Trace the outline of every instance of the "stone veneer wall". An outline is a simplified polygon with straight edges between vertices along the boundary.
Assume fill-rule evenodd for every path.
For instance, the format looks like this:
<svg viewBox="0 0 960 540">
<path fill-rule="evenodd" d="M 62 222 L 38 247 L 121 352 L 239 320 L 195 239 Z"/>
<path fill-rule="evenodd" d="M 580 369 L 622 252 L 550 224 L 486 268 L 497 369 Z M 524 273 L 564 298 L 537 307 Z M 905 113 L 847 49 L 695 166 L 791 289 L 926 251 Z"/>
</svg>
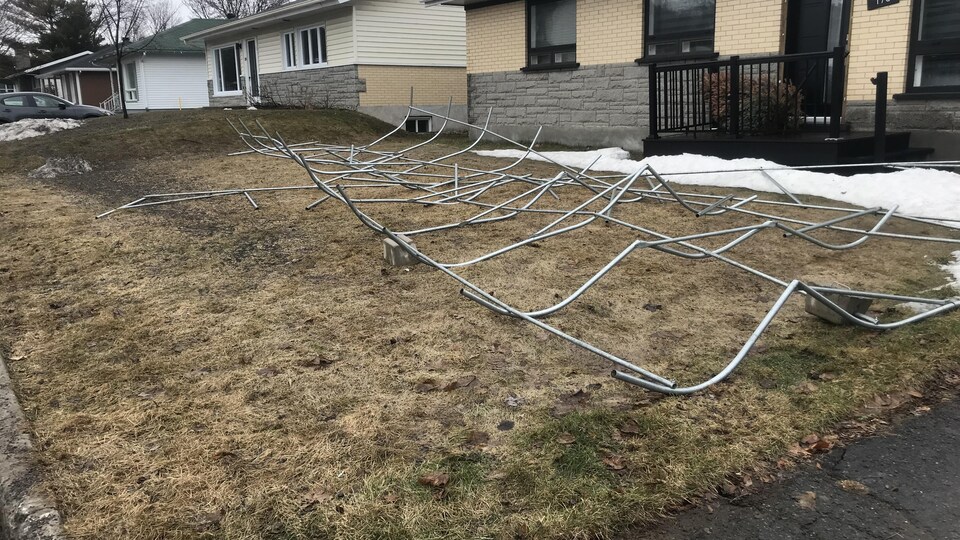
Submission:
<svg viewBox="0 0 960 540">
<path fill-rule="evenodd" d="M 936 150 L 931 159 L 942 160 L 960 160 L 960 99 L 936 99 L 932 100 L 888 100 L 887 109 L 887 132 L 911 131 L 911 147 L 931 147 Z M 844 121 L 850 123 L 854 131 L 872 132 L 874 128 L 875 101 L 849 101 L 845 112 Z"/>
<path fill-rule="evenodd" d="M 273 73 L 265 73 L 260 76 L 261 94 L 263 100 L 271 100 L 285 106 L 333 108 L 356 110 L 360 103 L 360 93 L 366 91 L 366 82 L 359 77 L 357 64 L 333 67 L 288 71 Z"/>
<path fill-rule="evenodd" d="M 360 93 L 366 91 L 366 82 L 359 77 L 358 66 L 354 65 L 286 71 L 275 73 L 265 73 L 260 76 L 261 98 L 264 103 L 274 102 L 279 105 L 294 107 L 358 109 L 360 102 Z M 246 98 L 242 96 L 213 96 L 213 82 L 208 79 L 208 90 L 211 107 L 237 107 L 246 105 Z"/>
<path fill-rule="evenodd" d="M 538 72 L 517 71 L 468 74 L 468 112 L 471 123 L 483 125 L 489 109 L 493 108 L 490 125 L 507 135 L 530 140 L 539 125 L 545 126 L 540 140 L 580 146 L 589 145 L 611 144 L 634 150 L 642 149 L 642 139 L 648 134 L 648 68 L 631 63 L 583 66 L 572 70 Z"/>
</svg>

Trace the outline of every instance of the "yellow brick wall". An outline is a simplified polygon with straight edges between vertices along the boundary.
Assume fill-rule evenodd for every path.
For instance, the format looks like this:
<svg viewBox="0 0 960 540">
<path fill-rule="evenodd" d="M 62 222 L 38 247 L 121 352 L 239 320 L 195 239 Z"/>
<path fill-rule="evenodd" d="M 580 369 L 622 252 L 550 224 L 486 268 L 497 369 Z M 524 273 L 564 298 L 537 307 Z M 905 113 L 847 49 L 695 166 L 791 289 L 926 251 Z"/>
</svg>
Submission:
<svg viewBox="0 0 960 540">
<path fill-rule="evenodd" d="M 474 9 L 466 10 L 467 50 L 467 73 L 481 73 L 519 70 L 526 65 L 525 2 L 520 1 Z"/>
<path fill-rule="evenodd" d="M 582 65 L 590 65 L 632 62 L 643 55 L 643 0 L 577 0 L 577 61 Z"/>
<path fill-rule="evenodd" d="M 875 88 L 869 81 L 880 71 L 889 71 L 888 91 L 890 96 L 904 91 L 906 83 L 906 70 L 910 38 L 911 1 L 902 1 L 897 4 L 870 11 L 867 10 L 867 0 L 853 0 L 850 43 L 850 54 L 848 58 L 847 99 L 851 101 L 875 99 Z"/>
<path fill-rule="evenodd" d="M 360 106 L 408 105 L 410 100 L 410 90 L 413 86 L 415 104 L 422 105 L 446 104 L 452 96 L 454 105 L 465 105 L 467 101 L 467 83 L 466 70 L 462 68 L 393 66 L 360 65 L 358 69 L 360 78 L 366 81 L 366 92 L 360 93 Z"/>
<path fill-rule="evenodd" d="M 738 55 L 768 53 L 777 55 L 782 49 L 783 22 L 786 10 L 786 2 L 782 0 L 717 0 L 716 5 L 715 38 L 715 51 L 723 55 Z"/>
</svg>

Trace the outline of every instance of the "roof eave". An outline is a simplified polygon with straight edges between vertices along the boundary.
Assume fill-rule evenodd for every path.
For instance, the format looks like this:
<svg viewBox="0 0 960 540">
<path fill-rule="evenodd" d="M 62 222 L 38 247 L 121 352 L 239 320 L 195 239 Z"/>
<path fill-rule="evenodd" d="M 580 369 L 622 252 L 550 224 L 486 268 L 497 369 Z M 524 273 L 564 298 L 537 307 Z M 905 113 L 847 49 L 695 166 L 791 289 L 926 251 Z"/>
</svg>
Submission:
<svg viewBox="0 0 960 540">
<path fill-rule="evenodd" d="M 298 16 L 306 13 L 322 11 L 333 8 L 352 4 L 354 0 L 306 0 L 301 2 L 295 2 L 257 14 L 233 20 L 214 27 L 181 37 L 183 42 L 199 41 L 225 34 L 246 30 L 255 25 L 266 23 L 286 17 Z"/>
</svg>

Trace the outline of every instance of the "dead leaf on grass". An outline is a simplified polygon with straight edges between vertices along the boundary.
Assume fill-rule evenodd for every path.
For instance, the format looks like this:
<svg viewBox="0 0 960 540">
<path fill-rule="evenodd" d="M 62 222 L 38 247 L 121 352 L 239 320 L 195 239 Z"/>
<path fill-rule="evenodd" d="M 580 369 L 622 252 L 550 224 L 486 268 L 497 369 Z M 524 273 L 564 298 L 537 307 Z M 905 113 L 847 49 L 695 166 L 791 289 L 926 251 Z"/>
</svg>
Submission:
<svg viewBox="0 0 960 540">
<path fill-rule="evenodd" d="M 488 433 L 480 431 L 468 431 L 466 438 L 465 445 L 473 447 L 484 446 L 488 443 L 490 439 L 490 435 Z"/>
<path fill-rule="evenodd" d="M 811 491 L 807 491 L 800 495 L 795 498 L 799 507 L 806 510 L 816 510 L 816 502 L 817 496 L 815 492 Z"/>
<path fill-rule="evenodd" d="M 438 384 L 436 380 L 431 378 L 429 378 L 421 381 L 414 386 L 414 391 L 421 394 L 431 392 L 437 390 Z"/>
<path fill-rule="evenodd" d="M 796 392 L 805 395 L 809 395 L 814 393 L 818 390 L 818 386 L 811 382 L 807 381 L 798 385 L 796 388 Z"/>
<path fill-rule="evenodd" d="M 556 441 L 560 444 L 566 445 L 570 445 L 576 442 L 576 437 L 572 434 L 568 432 L 565 432 L 557 436 Z"/>
<path fill-rule="evenodd" d="M 18 361 L 23 360 L 27 357 L 24 355 L 16 355 L 9 357 L 10 362 L 11 361 Z"/>
<path fill-rule="evenodd" d="M 511 394 L 507 396 L 504 400 L 504 404 L 508 407 L 517 408 L 524 404 L 525 400 L 521 397 L 515 395 L 515 394 L 511 393 Z"/>
<path fill-rule="evenodd" d="M 922 399 L 925 395 L 919 391 L 915 389 L 911 389 L 906 392 L 909 396 L 919 399 Z"/>
<path fill-rule="evenodd" d="M 609 453 L 603 457 L 602 461 L 607 468 L 611 470 L 618 471 L 622 470 L 626 467 L 625 460 L 623 456 L 617 454 Z"/>
<path fill-rule="evenodd" d="M 321 503 L 333 500 L 336 495 L 336 493 L 324 487 L 317 487 L 312 489 L 306 493 L 304 499 L 309 504 L 314 504 Z"/>
<path fill-rule="evenodd" d="M 809 434 L 800 441 L 801 444 L 805 446 L 811 446 L 817 443 L 821 438 L 816 434 Z"/>
<path fill-rule="evenodd" d="M 299 367 L 308 368 L 316 370 L 323 369 L 328 367 L 332 365 L 335 361 L 322 357 L 317 357 L 309 359 L 304 359 L 298 362 Z"/>
<path fill-rule="evenodd" d="M 418 481 L 421 485 L 437 488 L 444 488 L 449 483 L 450 477 L 448 473 L 440 472 L 433 472 L 420 477 Z"/>
<path fill-rule="evenodd" d="M 726 480 L 719 486 L 719 490 L 721 494 L 727 497 L 733 497 L 737 496 L 737 488 L 733 483 L 728 480 Z"/>
<path fill-rule="evenodd" d="M 476 376 L 470 375 L 459 378 L 459 379 L 448 384 L 443 388 L 444 391 L 449 392 L 460 388 L 464 388 L 469 387 L 474 384 L 477 379 Z"/>
<path fill-rule="evenodd" d="M 269 378 L 274 377 L 281 373 L 281 371 L 279 368 L 272 366 L 268 366 L 257 370 L 256 373 L 261 376 Z"/>
<path fill-rule="evenodd" d="M 634 419 L 628 419 L 624 424 L 619 427 L 619 431 L 622 435 L 627 436 L 639 436 L 642 431 L 640 426 Z"/>
<path fill-rule="evenodd" d="M 835 445 L 835 439 L 831 438 L 823 438 L 818 441 L 810 446 L 810 451 L 814 453 L 825 453 L 830 451 Z"/>
<path fill-rule="evenodd" d="M 388 504 L 395 504 L 399 501 L 400 497 L 395 493 L 388 493 L 383 497 L 383 501 Z"/>
</svg>

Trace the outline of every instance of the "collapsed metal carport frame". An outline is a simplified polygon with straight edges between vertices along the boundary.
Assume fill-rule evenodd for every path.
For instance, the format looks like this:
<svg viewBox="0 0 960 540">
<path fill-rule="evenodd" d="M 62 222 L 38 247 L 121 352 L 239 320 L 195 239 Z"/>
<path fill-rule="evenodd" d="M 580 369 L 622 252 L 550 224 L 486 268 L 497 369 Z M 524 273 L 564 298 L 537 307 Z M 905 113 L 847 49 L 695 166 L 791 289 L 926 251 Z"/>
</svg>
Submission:
<svg viewBox="0 0 960 540">
<path fill-rule="evenodd" d="M 588 174 L 595 161 L 580 171 L 560 164 L 534 149 L 538 136 L 527 146 L 489 130 L 490 113 L 483 127 L 451 118 L 448 112 L 439 131 L 428 139 L 394 152 L 375 148 L 402 129 L 404 122 L 382 137 L 362 146 L 329 145 L 316 142 L 288 145 L 279 134 L 271 134 L 258 120 L 255 130 L 243 122 L 231 124 L 249 150 L 241 153 L 256 153 L 267 157 L 291 159 L 305 169 L 312 185 L 151 194 L 97 216 L 103 217 L 117 211 L 192 200 L 241 195 L 256 209 L 251 193 L 279 191 L 320 190 L 322 197 L 307 206 L 308 210 L 332 198 L 346 205 L 364 225 L 389 238 L 417 260 L 442 272 L 462 284 L 461 294 L 494 312 L 526 321 L 616 365 L 613 376 L 622 381 L 667 394 L 690 394 L 725 379 L 743 360 L 792 294 L 809 295 L 847 322 L 873 330 L 889 330 L 959 308 L 960 301 L 924 298 L 817 286 L 796 280 L 784 281 L 723 254 L 759 234 L 772 231 L 831 250 L 852 250 L 872 238 L 889 238 L 959 244 L 958 238 L 913 235 L 880 230 L 896 219 L 939 225 L 952 220 L 931 216 L 915 216 L 898 213 L 896 207 L 863 209 L 804 203 L 769 174 L 772 169 L 744 169 L 736 172 L 760 171 L 790 202 L 750 197 L 681 192 L 649 165 L 625 176 Z M 781 294 L 737 354 L 721 371 L 700 384 L 678 387 L 675 382 L 569 334 L 541 320 L 569 306 L 632 253 L 648 248 L 691 260 L 716 260 L 782 287 Z M 513 250 L 586 227 L 599 220 L 654 238 L 634 241 L 561 302 L 533 311 L 519 310 L 456 273 L 456 269 L 491 260 Z M 473 227 L 532 214 L 558 216 L 554 221 L 525 238 L 469 260 L 441 263 L 416 248 L 408 238 L 466 227 Z M 763 220 L 755 224 L 697 234 L 672 237 L 613 216 L 618 207 L 645 201 L 677 204 L 699 218 L 733 212 Z M 393 231 L 360 209 L 360 205 L 391 203 L 435 206 L 468 205 L 479 209 L 473 216 L 444 224 L 401 232 Z M 863 314 L 847 311 L 827 295 L 838 297 L 860 297 L 926 304 L 930 309 L 895 322 L 880 323 Z M 474 149 L 487 136 L 523 149 L 523 155 L 507 166 L 488 170 L 465 167 L 449 161 Z M 477 132 L 476 138 L 464 148 L 432 159 L 417 159 L 409 154 L 435 141 L 449 124 L 459 124 Z M 804 208 L 841 214 L 819 223 L 746 208 L 750 206 Z M 546 179 L 510 172 L 532 155 L 561 169 L 559 173 Z M 561 187 L 584 193 L 572 209 L 544 208 L 541 203 L 548 193 L 558 201 Z M 844 244 L 828 243 L 809 234 L 822 229 L 858 235 L 856 239 Z M 352 197 L 350 190 L 397 190 L 414 193 L 408 197 Z M 867 230 L 839 225 L 844 222 L 871 215 L 879 216 L 875 225 Z M 481 200 L 497 194 L 502 188 L 522 184 L 531 186 L 519 194 L 492 201 Z M 711 250 L 693 243 L 697 240 L 735 236 L 725 246 Z M 930 166 L 922 161 L 869 165 L 899 168 Z M 437 114 L 411 105 L 407 113 Z M 960 166 L 959 162 L 935 162 L 936 166 L 947 168 Z"/>
</svg>

